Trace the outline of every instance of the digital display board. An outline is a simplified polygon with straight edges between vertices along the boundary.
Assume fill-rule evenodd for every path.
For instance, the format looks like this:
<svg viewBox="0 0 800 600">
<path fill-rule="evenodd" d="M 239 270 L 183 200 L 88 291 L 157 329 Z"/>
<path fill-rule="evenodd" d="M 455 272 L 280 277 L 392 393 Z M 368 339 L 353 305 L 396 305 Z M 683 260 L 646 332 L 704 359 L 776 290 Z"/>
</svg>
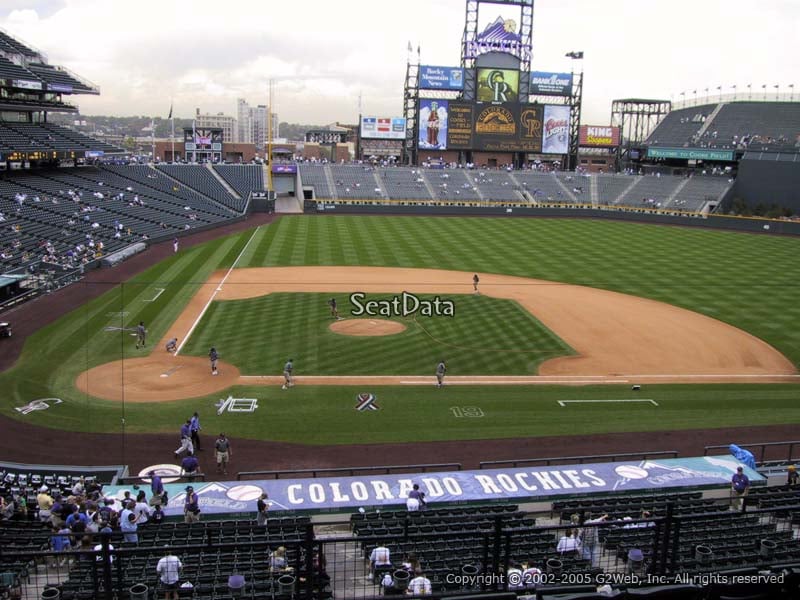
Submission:
<svg viewBox="0 0 800 600">
<path fill-rule="evenodd" d="M 544 105 L 509 103 L 497 104 L 425 99 L 420 102 L 419 132 L 418 147 L 422 150 L 468 150 L 514 152 L 540 152 L 542 148 Z"/>
<path fill-rule="evenodd" d="M 448 67 L 424 65 L 419 67 L 419 89 L 426 89 L 449 90 L 462 90 L 464 87 L 464 69 L 460 67 Z"/>
<path fill-rule="evenodd" d="M 361 118 L 360 131 L 361 138 L 376 139 L 405 139 L 406 135 L 406 120 L 402 117 L 383 117 L 365 116 Z"/>
<path fill-rule="evenodd" d="M 478 68 L 476 81 L 477 83 L 477 92 L 476 94 L 478 102 L 517 102 L 519 98 L 519 71 L 507 69 L 487 68 Z"/>
<path fill-rule="evenodd" d="M 572 94 L 573 76 L 571 73 L 564 73 L 537 71 L 530 72 L 530 94 L 535 95 L 569 96 Z"/>
<path fill-rule="evenodd" d="M 184 134 L 185 150 L 208 150 L 221 151 L 223 140 L 223 130 L 220 128 L 198 128 L 194 129 L 188 128 L 184 128 Z"/>
</svg>

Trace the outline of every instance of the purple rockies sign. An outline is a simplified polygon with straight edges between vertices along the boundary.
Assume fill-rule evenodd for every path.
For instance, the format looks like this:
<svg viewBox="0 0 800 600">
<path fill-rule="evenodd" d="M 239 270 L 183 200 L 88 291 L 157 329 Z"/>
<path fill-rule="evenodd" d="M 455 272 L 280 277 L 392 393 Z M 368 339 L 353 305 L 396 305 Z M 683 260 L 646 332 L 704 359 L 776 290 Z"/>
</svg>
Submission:
<svg viewBox="0 0 800 600">
<path fill-rule="evenodd" d="M 578 494 L 673 491 L 677 488 L 727 487 L 739 464 L 731 455 L 716 457 L 704 457 L 608 463 L 413 474 L 402 474 L 223 482 L 200 482 L 192 485 L 198 494 L 202 512 L 211 514 L 253 512 L 257 500 L 265 490 L 268 494 L 273 510 L 352 512 L 359 508 L 403 506 L 414 483 L 418 483 L 425 492 L 428 503 L 509 501 L 514 502 L 549 500 Z M 182 514 L 186 484 L 168 484 L 169 504 L 165 512 L 168 516 Z M 745 465 L 745 473 L 753 483 L 765 482 L 765 478 Z M 107 494 L 121 498 L 130 487 L 113 486 L 107 489 Z"/>
</svg>

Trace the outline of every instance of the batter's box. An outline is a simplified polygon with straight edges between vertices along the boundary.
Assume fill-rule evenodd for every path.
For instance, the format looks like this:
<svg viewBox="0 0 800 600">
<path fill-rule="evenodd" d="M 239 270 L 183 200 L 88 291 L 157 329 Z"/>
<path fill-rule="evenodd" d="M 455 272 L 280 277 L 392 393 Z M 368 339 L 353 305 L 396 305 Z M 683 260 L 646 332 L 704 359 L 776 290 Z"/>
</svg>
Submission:
<svg viewBox="0 0 800 600">
<path fill-rule="evenodd" d="M 226 399 L 222 399 L 215 404 L 217 410 L 217 414 L 220 415 L 227 411 L 233 413 L 253 413 L 258 408 L 257 399 L 251 398 L 234 398 L 230 396 Z"/>
</svg>

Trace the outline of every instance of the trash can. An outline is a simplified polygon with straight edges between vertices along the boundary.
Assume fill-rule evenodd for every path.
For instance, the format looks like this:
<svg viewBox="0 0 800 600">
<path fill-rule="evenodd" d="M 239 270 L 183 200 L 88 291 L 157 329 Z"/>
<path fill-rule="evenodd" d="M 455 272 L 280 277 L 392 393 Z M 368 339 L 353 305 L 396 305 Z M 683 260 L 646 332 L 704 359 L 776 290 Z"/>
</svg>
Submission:
<svg viewBox="0 0 800 600">
<path fill-rule="evenodd" d="M 392 575 L 392 579 L 394 579 L 394 589 L 400 592 L 405 592 L 408 588 L 408 582 L 411 581 L 411 574 L 404 569 L 397 569 Z"/>
<path fill-rule="evenodd" d="M 627 573 L 631 574 L 634 573 L 636 574 L 641 573 L 644 565 L 644 555 L 641 549 L 633 548 L 628 551 L 628 558 L 626 566 Z"/>
<path fill-rule="evenodd" d="M 480 570 L 476 565 L 470 564 L 466 564 L 461 567 L 462 581 L 462 589 L 469 590 L 475 587 L 475 578 L 478 574 Z"/>
<path fill-rule="evenodd" d="M 695 559 L 699 564 L 703 565 L 707 565 L 711 563 L 713 558 L 713 552 L 712 548 L 706 545 L 698 545 L 695 549 Z"/>
<path fill-rule="evenodd" d="M 142 583 L 137 583 L 129 589 L 130 600 L 148 600 L 149 590 L 148 586 Z"/>
<path fill-rule="evenodd" d="M 232 597 L 236 598 L 241 597 L 244 588 L 246 583 L 245 577 L 239 574 L 231 574 L 228 579 L 228 587 Z"/>
<path fill-rule="evenodd" d="M 50 587 L 43 590 L 41 596 L 41 600 L 56 600 L 60 599 L 61 595 L 60 590 L 54 587 Z"/>
<path fill-rule="evenodd" d="M 562 560 L 551 558 L 546 561 L 546 572 L 549 574 L 555 574 L 557 575 L 561 573 L 563 566 Z"/>
<path fill-rule="evenodd" d="M 773 540 L 767 539 L 762 539 L 760 542 L 760 556 L 764 559 L 768 560 L 773 559 L 777 545 Z"/>
<path fill-rule="evenodd" d="M 278 593 L 282 595 L 289 595 L 293 593 L 295 585 L 296 579 L 294 575 L 288 574 L 284 574 L 279 577 L 277 581 L 278 585 Z"/>
</svg>

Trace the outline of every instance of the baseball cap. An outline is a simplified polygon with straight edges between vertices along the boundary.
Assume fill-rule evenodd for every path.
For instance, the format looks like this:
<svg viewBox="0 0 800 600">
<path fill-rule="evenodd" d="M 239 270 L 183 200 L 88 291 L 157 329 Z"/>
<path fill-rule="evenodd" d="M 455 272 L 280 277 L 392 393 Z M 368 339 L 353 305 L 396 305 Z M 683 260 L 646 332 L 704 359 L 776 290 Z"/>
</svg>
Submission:
<svg viewBox="0 0 800 600">
<path fill-rule="evenodd" d="M 193 487 L 191 486 L 187 486 L 185 489 L 185 491 L 193 491 Z"/>
<path fill-rule="evenodd" d="M 743 467 L 742 466 L 738 466 L 740 467 L 737 467 L 737 471 L 743 471 Z"/>
<path fill-rule="evenodd" d="M 43 485 L 39 490 L 39 492 L 43 493 L 47 492 L 49 488 L 48 487 Z"/>
<path fill-rule="evenodd" d="M 644 558 L 642 550 L 634 548 L 629 551 L 628 556 L 629 560 L 636 562 L 641 562 Z"/>
</svg>

